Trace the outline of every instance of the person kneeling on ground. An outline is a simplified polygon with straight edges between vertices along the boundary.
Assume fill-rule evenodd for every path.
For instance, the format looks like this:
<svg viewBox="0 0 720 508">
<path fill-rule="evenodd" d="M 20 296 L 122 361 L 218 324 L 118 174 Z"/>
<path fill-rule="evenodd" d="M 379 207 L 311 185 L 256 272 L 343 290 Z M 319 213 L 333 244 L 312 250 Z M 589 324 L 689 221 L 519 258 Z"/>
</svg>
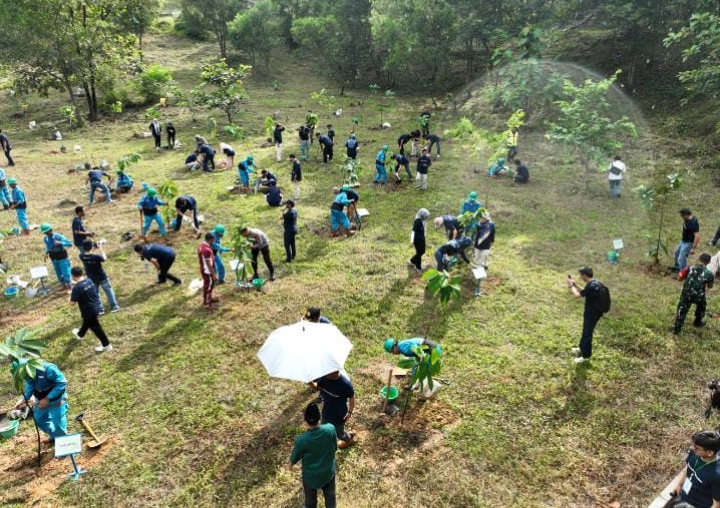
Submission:
<svg viewBox="0 0 720 508">
<path fill-rule="evenodd" d="M 515 159 L 516 168 L 516 172 L 514 178 L 514 182 L 523 184 L 529 182 L 529 171 L 526 165 L 522 163 L 519 159 Z"/>
<path fill-rule="evenodd" d="M 336 187 L 332 189 L 336 196 L 330 208 L 331 214 L 330 213 L 331 222 L 332 236 L 337 237 L 341 226 L 344 228 L 347 236 L 352 236 L 355 232 L 350 229 L 350 222 L 344 210 L 344 207 L 353 204 L 347 197 L 346 193 Z"/>
<path fill-rule="evenodd" d="M 355 404 L 355 395 L 353 386 L 350 380 L 338 371 L 334 371 L 312 382 L 308 383 L 312 388 L 321 392 L 323 400 L 322 415 L 322 422 L 331 424 L 335 427 L 339 448 L 346 448 L 354 443 L 353 435 L 347 432 L 345 428 L 346 421 L 352 416 Z"/>
<path fill-rule="evenodd" d="M 283 196 L 280 190 L 277 186 L 275 180 L 269 181 L 268 191 L 266 195 L 266 201 L 269 206 L 274 207 L 278 207 L 282 205 Z"/>
<path fill-rule="evenodd" d="M 116 191 L 120 193 L 128 193 L 132 189 L 133 185 L 133 181 L 130 175 L 126 174 L 123 170 L 120 169 L 116 171 L 117 178 L 116 187 Z"/>
<path fill-rule="evenodd" d="M 493 177 L 500 175 L 507 175 L 511 176 L 511 173 L 509 169 L 505 164 L 505 158 L 500 157 L 493 165 L 491 165 L 488 171 L 488 176 Z"/>
</svg>

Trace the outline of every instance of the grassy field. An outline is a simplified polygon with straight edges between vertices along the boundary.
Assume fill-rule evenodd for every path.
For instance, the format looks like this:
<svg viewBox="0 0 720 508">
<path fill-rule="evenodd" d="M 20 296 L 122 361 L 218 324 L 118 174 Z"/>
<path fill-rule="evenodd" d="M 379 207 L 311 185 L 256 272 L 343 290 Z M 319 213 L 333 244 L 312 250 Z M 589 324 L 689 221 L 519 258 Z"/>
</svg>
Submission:
<svg viewBox="0 0 720 508">
<path fill-rule="evenodd" d="M 107 268 L 124 311 L 102 317 L 116 351 L 98 357 L 92 350 L 94 337 L 78 343 L 69 332 L 80 319 L 59 291 L 44 299 L 3 301 L 0 324 L 5 333 L 28 325 L 50 344 L 46 357 L 59 365 L 69 379 L 71 416 L 85 409 L 96 431 L 113 437 L 100 454 L 87 453 L 79 460 L 91 470 L 79 483 L 61 482 L 70 464 L 48 459 L 39 473 L 33 471 L 34 435 L 28 424 L 14 441 L 0 443 L 0 505 L 69 506 L 184 506 L 295 507 L 303 505 L 298 473 L 284 470 L 294 438 L 302 429 L 301 410 L 314 397 L 306 386 L 268 378 L 255 354 L 271 330 L 298 320 L 309 305 L 319 306 L 355 344 L 347 366 L 359 398 L 350 428 L 358 434 L 359 445 L 338 454 L 338 502 L 342 507 L 602 507 L 618 501 L 623 507 L 646 505 L 677 471 L 690 434 L 704 426 L 705 382 L 717 373 L 711 367 L 719 362 L 717 320 L 700 332 L 690 327 L 678 338 L 669 333 L 680 286 L 648 268 L 645 252 L 654 226 L 626 185 L 621 201 L 611 203 L 604 175 L 594 175 L 586 193 L 583 170 L 571 152 L 546 142 L 541 131 L 522 133 L 520 158 L 529 162 L 533 182 L 518 187 L 505 180 L 489 181 L 471 169 L 486 163 L 466 146 L 443 139 L 443 158 L 432 165 L 426 194 L 409 187 L 376 189 L 370 185 L 374 152 L 409 128 L 428 97 L 399 94 L 385 112 L 393 126 L 388 132 L 369 129 L 379 121 L 378 107 L 363 90 L 337 98 L 344 115 L 333 122 L 341 140 L 350 129 L 353 114 L 362 116 L 359 133 L 364 171 L 360 199 L 372 214 L 355 238 L 333 240 L 315 232 L 327 223 L 332 186 L 341 182 L 338 169 L 314 161 L 304 164 L 297 263 L 283 264 L 282 233 L 278 209 L 268 209 L 261 197 L 228 195 L 235 171 L 204 175 L 185 171 L 182 162 L 189 149 L 154 152 L 151 140 L 131 139 L 132 134 L 146 129 L 148 122 L 139 110 L 66 135 L 65 146 L 82 145 L 81 153 L 51 154 L 60 145 L 26 129 L 28 119 L 51 119 L 62 99 L 32 99 L 27 118 L 2 125 L 14 141 L 17 166 L 11 171 L 28 195 L 30 223 L 52 222 L 56 231 L 69 236 L 74 204 L 85 203 L 84 176 L 67 172 L 85 159 L 115 161 L 125 153 L 139 152 L 144 159 L 129 171 L 135 180 L 157 186 L 170 179 L 197 198 L 208 225 L 246 222 L 267 232 L 278 277 L 263 293 L 238 291 L 230 284 L 220 287 L 221 310 L 211 315 L 201 309 L 201 295 L 187 296 L 184 289 L 150 288 L 153 278 L 120 235 L 137 230 L 136 193 L 90 209 L 85 224 L 110 241 Z M 433 215 L 457 213 L 469 190 L 476 190 L 496 221 L 497 237 L 484 297 L 473 299 L 471 275 L 465 266 L 462 299 L 444 309 L 425 295 L 423 281 L 404 266 L 413 252 L 407 237 L 418 207 L 427 207 Z M 277 75 L 252 77 L 247 83 L 251 99 L 239 121 L 248 138 L 233 143 L 240 157 L 251 152 L 280 178 L 280 185 L 291 194 L 290 163 L 274 163 L 274 148 L 262 148 L 262 120 L 278 109 L 288 128 L 285 155 L 296 149 L 294 130 L 314 106 L 308 94 L 333 85 L 290 59 Z M 673 169 L 685 172 L 686 185 L 668 206 L 667 242 L 674 246 L 680 235 L 679 205 L 691 207 L 699 215 L 705 239 L 718 222 L 717 195 L 707 172 L 672 155 L 689 142 L 649 131 L 624 153 L 633 185 L 660 180 Z M 405 422 L 381 416 L 378 392 L 392 363 L 381 344 L 388 337 L 428 336 L 442 344 L 446 358 L 443 375 L 452 381 L 435 402 L 411 403 Z M 614 308 L 598 325 L 592 364 L 578 367 L 570 362 L 582 325 L 582 303 L 570 298 L 563 278 L 587 263 L 612 290 Z M 186 91 L 195 85 L 200 64 L 214 55 L 215 47 L 164 37 L 149 38 L 147 60 L 170 66 Z M 19 274 L 42 262 L 42 243 L 38 233 L 5 241 L 3 255 Z M 172 108 L 163 111 L 163 121 L 173 121 L 186 148 L 196 132 L 206 134 L 207 111 Z M 197 276 L 196 242 L 187 230 L 169 239 L 180 254 L 175 272 L 187 282 Z M 432 118 L 435 132 L 454 126 L 457 114 L 439 109 Z M 623 238 L 626 247 L 617 266 L 604 260 L 614 238 Z M 426 264 L 443 240 L 442 232 L 431 230 Z M 7 380 L 0 393 L 3 408 L 15 400 Z M 14 226 L 14 215 L 0 213 L 0 227 Z M 486 128 L 499 120 L 479 112 Z"/>
</svg>

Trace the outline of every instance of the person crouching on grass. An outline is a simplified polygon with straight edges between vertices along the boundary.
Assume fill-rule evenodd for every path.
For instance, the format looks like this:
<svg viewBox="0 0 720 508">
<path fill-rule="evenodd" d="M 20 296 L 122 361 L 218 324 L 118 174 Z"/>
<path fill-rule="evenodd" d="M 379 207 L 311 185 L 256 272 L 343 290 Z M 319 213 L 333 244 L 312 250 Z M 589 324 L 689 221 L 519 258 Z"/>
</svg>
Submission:
<svg viewBox="0 0 720 508">
<path fill-rule="evenodd" d="M 77 340 L 82 340 L 89 329 L 94 333 L 101 342 L 100 346 L 95 347 L 96 353 L 109 352 L 113 349 L 98 319 L 100 315 L 104 314 L 104 309 L 101 303 L 99 293 L 97 288 L 93 281 L 85 277 L 85 274 L 82 268 L 76 266 L 71 269 L 71 275 L 74 285 L 70 297 L 70 301 L 71 305 L 78 305 L 83 321 L 81 327 L 73 329 L 72 332 Z"/>
</svg>

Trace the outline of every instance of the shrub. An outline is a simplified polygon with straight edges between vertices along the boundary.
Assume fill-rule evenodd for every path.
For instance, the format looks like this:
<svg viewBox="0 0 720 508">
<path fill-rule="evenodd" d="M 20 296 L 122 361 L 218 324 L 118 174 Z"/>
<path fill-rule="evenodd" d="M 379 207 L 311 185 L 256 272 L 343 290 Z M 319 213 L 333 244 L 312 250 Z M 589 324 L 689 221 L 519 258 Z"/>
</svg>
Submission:
<svg viewBox="0 0 720 508">
<path fill-rule="evenodd" d="M 158 65 L 153 64 L 146 68 L 135 80 L 134 85 L 137 92 L 143 99 L 145 104 L 157 103 L 160 98 L 177 90 L 177 86 L 173 78 L 170 70 Z"/>
</svg>

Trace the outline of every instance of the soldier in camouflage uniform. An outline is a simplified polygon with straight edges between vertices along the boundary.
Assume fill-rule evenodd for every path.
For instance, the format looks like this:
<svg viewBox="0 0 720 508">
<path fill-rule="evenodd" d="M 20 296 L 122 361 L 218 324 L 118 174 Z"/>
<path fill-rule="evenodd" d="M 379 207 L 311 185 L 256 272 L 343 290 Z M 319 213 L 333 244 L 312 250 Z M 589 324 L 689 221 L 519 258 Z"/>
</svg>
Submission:
<svg viewBox="0 0 720 508">
<path fill-rule="evenodd" d="M 705 325 L 704 317 L 706 309 L 706 290 L 713 287 L 714 281 L 714 274 L 706 268 L 712 257 L 706 253 L 702 253 L 699 258 L 699 263 L 693 266 L 688 272 L 687 277 L 684 283 L 680 299 L 678 305 L 674 329 L 675 334 L 680 333 L 687 315 L 692 304 L 696 304 L 695 315 L 695 319 L 692 326 L 701 327 Z"/>
</svg>

